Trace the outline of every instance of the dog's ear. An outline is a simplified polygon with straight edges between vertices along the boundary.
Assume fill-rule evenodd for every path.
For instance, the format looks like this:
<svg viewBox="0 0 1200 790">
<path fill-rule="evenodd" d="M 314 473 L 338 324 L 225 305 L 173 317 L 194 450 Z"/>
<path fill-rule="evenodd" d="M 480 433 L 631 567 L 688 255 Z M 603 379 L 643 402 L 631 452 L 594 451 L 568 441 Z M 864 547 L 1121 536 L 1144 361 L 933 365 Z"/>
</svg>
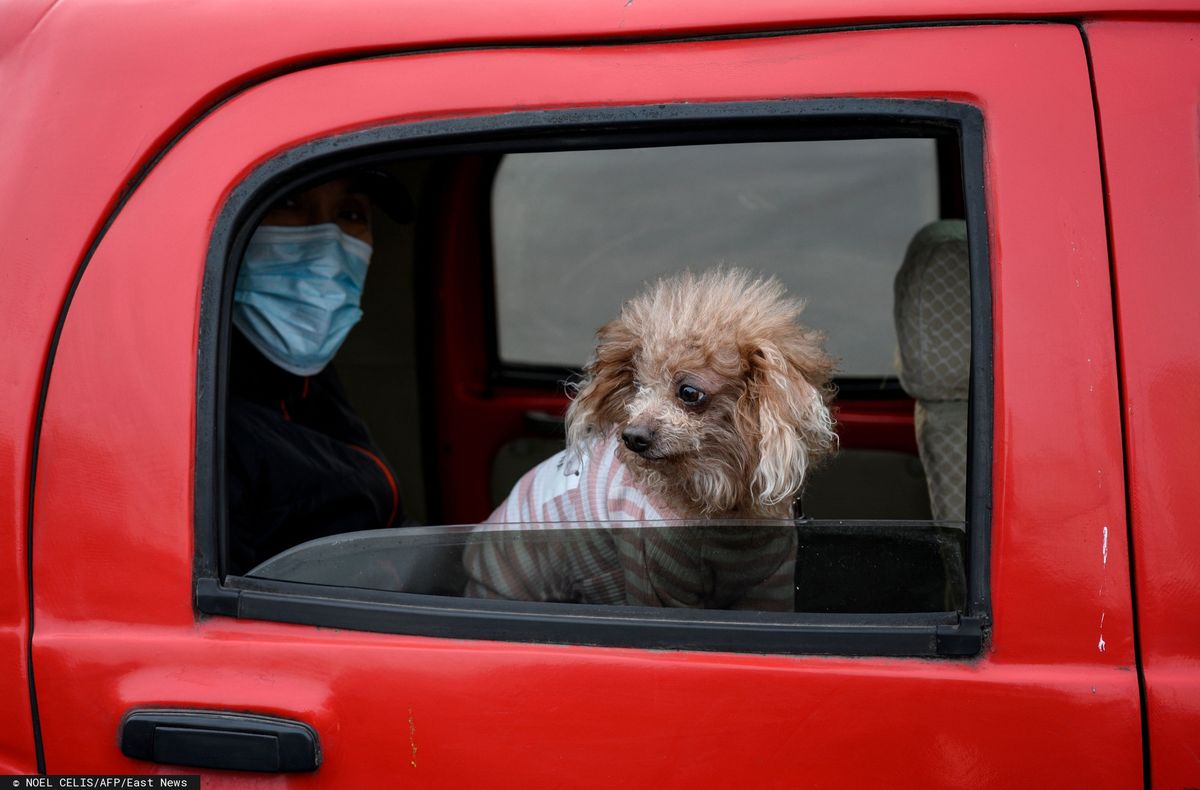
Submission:
<svg viewBox="0 0 1200 790">
<path fill-rule="evenodd" d="M 635 385 L 636 359 L 639 347 L 638 338 L 623 319 L 619 318 L 604 325 L 597 333 L 598 345 L 584 370 L 584 379 L 575 388 L 575 395 L 566 413 L 567 450 L 580 458 L 592 440 L 606 434 L 616 428 L 626 416 L 626 406 L 633 397 Z"/>
<path fill-rule="evenodd" d="M 782 339 L 759 339 L 743 346 L 744 357 L 748 365 L 747 387 L 736 412 L 737 427 L 744 435 L 757 437 L 757 464 L 750 472 L 750 488 L 758 504 L 764 507 L 774 506 L 798 495 L 809 469 L 834 450 L 837 440 L 827 402 L 832 394 L 829 383 L 834 361 L 823 351 L 820 334 L 797 327 Z"/>
</svg>

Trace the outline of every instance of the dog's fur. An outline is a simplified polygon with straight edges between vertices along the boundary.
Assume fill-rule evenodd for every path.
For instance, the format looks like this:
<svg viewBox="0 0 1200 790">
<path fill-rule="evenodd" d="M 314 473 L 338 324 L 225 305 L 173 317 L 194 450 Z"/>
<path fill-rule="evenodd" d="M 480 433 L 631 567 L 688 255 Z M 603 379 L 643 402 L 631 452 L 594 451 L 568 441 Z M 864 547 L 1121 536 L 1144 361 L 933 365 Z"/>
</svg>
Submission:
<svg viewBox="0 0 1200 790">
<path fill-rule="evenodd" d="M 567 452 L 582 458 L 597 440 L 615 434 L 624 439 L 619 455 L 641 487 L 684 517 L 731 518 L 787 518 L 809 470 L 834 450 L 837 441 L 828 405 L 833 362 L 823 349 L 823 336 L 796 322 L 803 303 L 788 298 L 778 280 L 757 278 L 740 269 L 717 269 L 697 276 L 690 273 L 663 279 L 624 305 L 619 317 L 598 330 L 598 345 L 567 413 Z"/>
</svg>

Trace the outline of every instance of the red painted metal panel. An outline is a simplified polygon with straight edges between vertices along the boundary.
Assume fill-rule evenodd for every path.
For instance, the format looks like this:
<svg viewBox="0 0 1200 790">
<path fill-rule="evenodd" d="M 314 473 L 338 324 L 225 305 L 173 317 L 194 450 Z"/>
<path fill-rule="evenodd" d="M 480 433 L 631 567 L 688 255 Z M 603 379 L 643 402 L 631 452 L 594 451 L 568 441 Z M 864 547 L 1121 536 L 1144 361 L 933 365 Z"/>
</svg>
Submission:
<svg viewBox="0 0 1200 790">
<path fill-rule="evenodd" d="M 35 571 L 38 628 L 35 643 L 49 769 L 133 770 L 115 747 L 116 721 L 129 706 L 178 705 L 252 709 L 300 718 L 318 727 L 328 751 L 322 772 L 291 784 L 360 784 L 386 774 L 438 786 L 538 786 L 562 780 L 587 784 L 998 786 L 1032 776 L 1048 786 L 1129 787 L 1142 775 L 1129 591 L 1125 568 L 1123 476 L 1105 237 L 1088 73 L 1078 32 L 1068 25 L 853 32 L 730 42 L 433 54 L 324 67 L 273 80 L 229 102 L 195 127 L 156 167 L 123 210 L 88 268 L 67 321 L 47 404 L 36 502 Z M 812 96 L 889 96 L 951 99 L 976 104 L 985 112 L 988 205 L 996 322 L 993 571 L 994 634 L 989 653 L 975 662 L 819 659 L 515 645 L 362 634 L 213 618 L 196 624 L 191 606 L 193 440 L 197 314 L 208 235 L 219 201 L 253 164 L 295 143 L 343 130 L 392 122 L 531 108 Z"/>
<path fill-rule="evenodd" d="M 46 688 L 43 705 L 71 722 L 55 722 L 49 756 L 51 770 L 145 771 L 154 767 L 121 757 L 114 739 L 122 711 L 152 701 L 156 704 L 249 709 L 304 719 L 320 733 L 325 763 L 314 776 L 288 776 L 288 787 L 416 786 L 441 788 L 532 787 L 981 788 L 1021 786 L 1131 788 L 1140 780 L 1133 674 L 1088 672 L 1083 667 L 907 660 L 858 660 L 700 654 L 407 638 L 213 620 L 193 629 L 134 628 L 119 638 L 105 623 L 57 633 L 38 647 L 45 673 L 73 681 Z M 225 785 L 235 774 L 206 774 L 205 787 Z"/>
<path fill-rule="evenodd" d="M 0 247 L 4 252 L 6 287 L 0 290 L 0 313 L 5 322 L 6 383 L 0 390 L 0 522 L 0 627 L 8 630 L 4 649 L 16 666 L 24 662 L 26 500 L 39 386 L 59 307 L 65 299 L 74 270 L 127 183 L 167 142 L 216 102 L 254 80 L 316 62 L 379 52 L 530 41 L 605 40 L 931 20 L 1130 16 L 1193 19 L 1200 9 L 1196 0 L 1057 0 L 1002 0 L 967 4 L 954 0 L 817 0 L 800 4 L 787 0 L 729 3 L 722 0 L 666 0 L 578 4 L 529 0 L 461 5 L 448 14 L 440 3 L 388 0 L 298 0 L 289 4 L 285 24 L 277 5 L 218 0 L 202 3 L 131 3 L 118 0 L 12 0 L 0 12 L 0 135 L 5 153 L 5 188 L 0 190 Z M 22 725 L 12 723 L 0 748 L 25 753 L 29 739 Z M 14 685 L 0 696 L 15 711 L 24 706 Z"/>
<path fill-rule="evenodd" d="M 36 760 L 28 681 L 28 658 L 25 616 L 23 611 L 19 620 L 10 627 L 4 629 L 0 646 L 0 666 L 6 669 L 0 681 L 0 718 L 6 723 L 0 734 L 0 772 L 11 774 L 30 773 L 36 771 Z M 15 598 L 18 603 L 28 600 L 22 590 Z"/>
<path fill-rule="evenodd" d="M 1086 28 L 1093 59 L 1107 177 L 1123 380 L 1133 552 L 1153 784 L 1157 787 L 1200 786 L 1200 529 L 1200 402 L 1200 313 L 1194 296 L 1200 291 L 1200 74 L 1200 25 L 1105 23 Z"/>
</svg>

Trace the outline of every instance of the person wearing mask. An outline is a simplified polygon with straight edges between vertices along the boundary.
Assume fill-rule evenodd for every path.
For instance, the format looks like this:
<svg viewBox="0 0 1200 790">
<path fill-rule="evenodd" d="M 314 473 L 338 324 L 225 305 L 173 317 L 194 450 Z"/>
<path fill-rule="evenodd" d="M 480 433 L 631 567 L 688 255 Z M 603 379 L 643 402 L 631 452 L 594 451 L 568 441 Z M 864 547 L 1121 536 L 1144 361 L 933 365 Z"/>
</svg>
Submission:
<svg viewBox="0 0 1200 790">
<path fill-rule="evenodd" d="M 289 194 L 270 209 L 250 239 L 235 283 L 226 408 L 226 480 L 230 573 L 242 574 L 291 546 L 328 535 L 400 525 L 403 517 L 395 473 L 374 443 L 363 421 L 353 410 L 331 361 L 362 313 L 359 306 L 372 252 L 371 210 L 373 203 L 399 222 L 411 219 L 411 203 L 402 187 L 379 173 L 359 172 Z"/>
</svg>

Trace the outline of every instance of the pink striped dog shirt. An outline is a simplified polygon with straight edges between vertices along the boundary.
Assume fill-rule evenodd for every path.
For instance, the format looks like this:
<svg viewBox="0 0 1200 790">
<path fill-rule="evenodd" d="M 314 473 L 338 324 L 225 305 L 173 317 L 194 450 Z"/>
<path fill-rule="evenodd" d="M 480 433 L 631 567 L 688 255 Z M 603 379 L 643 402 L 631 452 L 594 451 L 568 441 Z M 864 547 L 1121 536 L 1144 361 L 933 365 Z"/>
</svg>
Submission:
<svg viewBox="0 0 1200 790">
<path fill-rule="evenodd" d="M 503 504 L 472 534 L 463 555 L 469 580 L 465 596 L 514 600 L 786 611 L 793 609 L 796 532 L 791 522 L 766 521 L 734 523 L 684 519 L 641 489 L 617 453 L 619 438 L 609 435 L 574 465 L 564 450 L 525 473 Z"/>
</svg>

